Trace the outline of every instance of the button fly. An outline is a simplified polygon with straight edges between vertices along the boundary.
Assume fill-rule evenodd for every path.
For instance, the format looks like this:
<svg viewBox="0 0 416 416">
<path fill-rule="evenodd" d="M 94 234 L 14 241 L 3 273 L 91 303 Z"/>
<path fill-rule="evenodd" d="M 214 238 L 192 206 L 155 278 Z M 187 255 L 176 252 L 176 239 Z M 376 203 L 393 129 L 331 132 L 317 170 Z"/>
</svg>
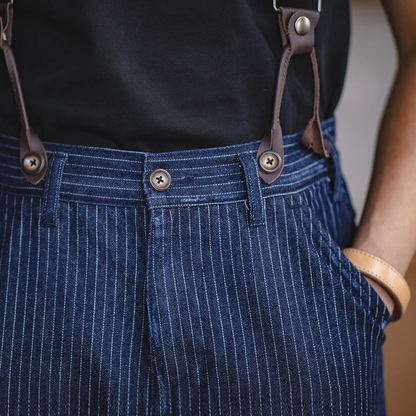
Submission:
<svg viewBox="0 0 416 416">
<path fill-rule="evenodd" d="M 169 173 L 165 170 L 163 169 L 157 169 L 153 171 L 152 171 L 149 176 L 149 182 L 152 188 L 156 190 L 157 191 L 164 191 L 168 189 L 170 187 L 171 183 L 171 177 Z"/>
</svg>

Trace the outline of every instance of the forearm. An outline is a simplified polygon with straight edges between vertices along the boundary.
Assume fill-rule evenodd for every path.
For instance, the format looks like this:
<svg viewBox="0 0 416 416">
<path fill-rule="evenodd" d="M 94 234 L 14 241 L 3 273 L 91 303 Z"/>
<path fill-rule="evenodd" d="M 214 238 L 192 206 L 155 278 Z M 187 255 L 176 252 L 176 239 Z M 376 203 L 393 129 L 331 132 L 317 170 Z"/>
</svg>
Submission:
<svg viewBox="0 0 416 416">
<path fill-rule="evenodd" d="M 416 248 L 416 75 L 416 53 L 402 59 L 395 84 L 381 125 L 371 183 L 364 212 L 354 241 L 353 247 L 369 252 L 383 259 L 397 269 L 400 273 L 404 274 L 408 267 Z"/>
</svg>

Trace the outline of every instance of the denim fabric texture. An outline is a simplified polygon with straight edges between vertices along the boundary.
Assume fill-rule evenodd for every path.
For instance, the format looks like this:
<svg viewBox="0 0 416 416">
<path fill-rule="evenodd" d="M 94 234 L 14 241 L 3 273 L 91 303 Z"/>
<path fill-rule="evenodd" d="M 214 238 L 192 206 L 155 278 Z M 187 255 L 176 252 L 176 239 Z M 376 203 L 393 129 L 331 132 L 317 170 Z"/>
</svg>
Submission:
<svg viewBox="0 0 416 416">
<path fill-rule="evenodd" d="M 45 143 L 51 163 L 45 180 L 35 187 L 27 183 L 19 171 L 19 140 L 0 135 L 0 415 L 385 415 L 381 345 L 385 339 L 384 329 L 391 318 L 387 309 L 372 287 L 340 251 L 350 245 L 355 231 L 354 214 L 342 175 L 334 140 L 334 119 L 322 123 L 324 135 L 332 144 L 329 160 L 315 155 L 300 144 L 300 133 L 284 137 L 285 167 L 277 181 L 268 186 L 259 179 L 255 155 L 259 142 L 223 147 L 161 153 L 145 153 Z M 147 179 L 155 168 L 167 169 L 173 181 L 165 192 L 154 191 Z"/>
</svg>

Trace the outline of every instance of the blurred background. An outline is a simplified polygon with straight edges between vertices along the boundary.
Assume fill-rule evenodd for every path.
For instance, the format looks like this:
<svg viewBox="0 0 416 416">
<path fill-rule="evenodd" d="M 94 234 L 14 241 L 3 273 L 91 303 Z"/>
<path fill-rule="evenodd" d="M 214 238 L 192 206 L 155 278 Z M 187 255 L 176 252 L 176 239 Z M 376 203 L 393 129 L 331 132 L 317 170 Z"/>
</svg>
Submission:
<svg viewBox="0 0 416 416">
<path fill-rule="evenodd" d="M 338 147 L 340 151 L 343 170 L 348 185 L 358 221 L 362 212 L 370 179 L 378 128 L 395 74 L 397 63 L 397 57 L 393 37 L 385 15 L 378 0 L 351 0 L 352 33 L 349 66 L 343 94 L 337 113 Z M 384 345 L 384 362 L 387 410 L 389 416 L 416 416 L 416 259 L 415 257 L 406 275 L 414 297 L 405 316 L 398 322 L 389 325 L 386 331 L 387 339 Z"/>
</svg>

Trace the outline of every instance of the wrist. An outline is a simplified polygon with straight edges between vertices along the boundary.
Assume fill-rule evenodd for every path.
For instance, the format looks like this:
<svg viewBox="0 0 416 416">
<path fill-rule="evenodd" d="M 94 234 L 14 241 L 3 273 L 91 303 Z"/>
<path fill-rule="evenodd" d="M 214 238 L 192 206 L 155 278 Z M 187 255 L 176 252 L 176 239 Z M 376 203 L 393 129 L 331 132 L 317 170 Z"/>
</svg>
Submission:
<svg viewBox="0 0 416 416">
<path fill-rule="evenodd" d="M 386 230 L 381 227 L 377 227 L 377 231 L 375 232 L 373 227 L 367 227 L 361 224 L 356 233 L 353 243 L 351 247 L 371 254 L 383 260 L 397 270 L 401 275 L 405 274 L 409 266 L 414 253 L 408 250 L 409 245 L 404 246 L 403 241 L 393 233 Z"/>
</svg>

